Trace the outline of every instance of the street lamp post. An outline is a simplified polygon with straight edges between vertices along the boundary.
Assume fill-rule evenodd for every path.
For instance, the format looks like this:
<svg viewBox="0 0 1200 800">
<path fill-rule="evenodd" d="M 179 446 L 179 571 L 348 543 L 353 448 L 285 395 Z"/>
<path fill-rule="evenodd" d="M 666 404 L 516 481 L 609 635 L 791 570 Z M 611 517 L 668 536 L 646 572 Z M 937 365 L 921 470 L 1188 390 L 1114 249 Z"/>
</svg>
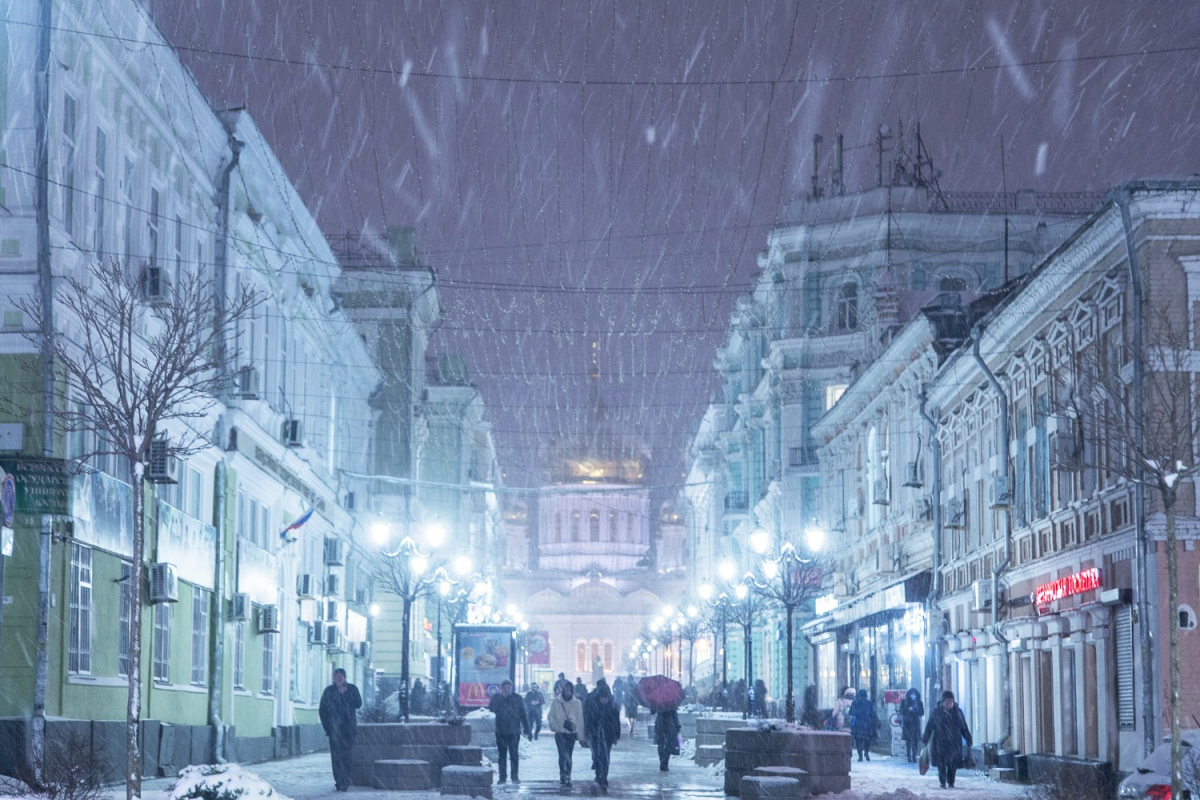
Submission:
<svg viewBox="0 0 1200 800">
<path fill-rule="evenodd" d="M 721 668 L 721 692 L 723 709 L 728 711 L 728 678 L 727 631 L 728 613 L 730 602 L 728 595 L 722 592 L 717 595 L 712 585 L 705 583 L 700 586 L 698 590 L 700 597 L 710 606 L 710 614 L 714 614 L 719 621 Z"/>
</svg>

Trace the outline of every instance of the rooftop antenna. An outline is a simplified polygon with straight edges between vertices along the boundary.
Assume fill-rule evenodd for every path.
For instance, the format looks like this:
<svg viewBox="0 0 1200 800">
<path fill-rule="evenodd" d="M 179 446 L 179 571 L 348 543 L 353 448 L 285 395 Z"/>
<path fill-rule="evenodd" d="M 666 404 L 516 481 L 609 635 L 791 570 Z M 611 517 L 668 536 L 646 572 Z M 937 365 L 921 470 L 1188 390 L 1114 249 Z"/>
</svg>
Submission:
<svg viewBox="0 0 1200 800">
<path fill-rule="evenodd" d="M 1009 214 L 1009 197 L 1007 189 L 1006 172 L 1006 158 L 1003 135 L 1000 135 L 1000 155 L 1002 175 L 1002 195 L 1005 214 L 1004 219 L 1004 257 L 1003 280 L 1006 285 L 1009 280 L 1009 227 L 1010 223 Z"/>
<path fill-rule="evenodd" d="M 844 151 L 844 139 L 843 134 L 838 132 L 834 141 L 834 161 L 833 174 L 831 182 L 831 187 L 832 193 L 840 196 L 845 194 L 844 173 L 844 165 L 843 161 Z"/>
<path fill-rule="evenodd" d="M 818 199 L 824 195 L 820 185 L 818 169 L 819 161 L 819 147 L 823 137 L 818 133 L 813 135 L 813 146 L 812 183 L 812 195 L 813 199 Z"/>
<path fill-rule="evenodd" d="M 892 139 L 890 127 L 887 123 L 881 123 L 878 129 L 877 140 L 878 167 L 877 174 L 877 187 L 884 187 L 884 171 L 883 167 L 885 148 L 885 141 Z"/>
</svg>

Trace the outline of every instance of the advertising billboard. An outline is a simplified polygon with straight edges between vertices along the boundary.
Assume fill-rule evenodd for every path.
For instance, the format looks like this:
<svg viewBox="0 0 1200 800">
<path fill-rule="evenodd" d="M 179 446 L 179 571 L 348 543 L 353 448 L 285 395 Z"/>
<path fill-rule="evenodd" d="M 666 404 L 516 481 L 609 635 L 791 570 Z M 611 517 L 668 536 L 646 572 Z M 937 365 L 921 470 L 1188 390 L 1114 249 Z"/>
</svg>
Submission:
<svg viewBox="0 0 1200 800">
<path fill-rule="evenodd" d="M 525 661 L 530 665 L 548 666 L 550 662 L 550 654 L 549 635 L 547 631 L 541 630 L 537 631 L 530 631 L 525 634 Z"/>
<path fill-rule="evenodd" d="M 515 681 L 515 664 L 516 660 L 515 629 L 510 626 L 480 625 L 456 625 L 454 630 L 455 640 L 456 696 L 459 705 L 468 708 L 486 707 L 492 695 L 498 693 L 500 684 L 506 678 Z"/>
</svg>

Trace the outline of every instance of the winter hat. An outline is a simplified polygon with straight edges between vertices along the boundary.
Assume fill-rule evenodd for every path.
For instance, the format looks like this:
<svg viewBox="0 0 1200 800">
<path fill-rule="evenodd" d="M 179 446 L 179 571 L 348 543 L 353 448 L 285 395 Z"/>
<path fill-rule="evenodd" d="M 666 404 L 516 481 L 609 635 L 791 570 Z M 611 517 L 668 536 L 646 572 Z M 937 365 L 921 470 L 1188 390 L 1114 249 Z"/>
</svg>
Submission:
<svg viewBox="0 0 1200 800">
<path fill-rule="evenodd" d="M 946 700 L 955 700 L 955 696 L 953 692 L 948 690 L 942 692 L 941 700 L 944 702 Z"/>
</svg>

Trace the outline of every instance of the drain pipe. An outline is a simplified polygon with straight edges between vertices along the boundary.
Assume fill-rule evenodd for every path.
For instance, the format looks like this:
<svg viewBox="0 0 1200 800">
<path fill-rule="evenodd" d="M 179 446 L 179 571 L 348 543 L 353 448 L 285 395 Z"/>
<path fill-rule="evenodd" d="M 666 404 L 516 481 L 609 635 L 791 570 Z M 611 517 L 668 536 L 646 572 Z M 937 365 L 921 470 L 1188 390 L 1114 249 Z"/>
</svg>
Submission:
<svg viewBox="0 0 1200 800">
<path fill-rule="evenodd" d="M 225 763 L 225 728 L 221 715 L 221 697 L 223 692 L 224 674 L 223 668 L 226 619 L 225 585 L 226 581 L 226 497 L 227 463 L 223 456 L 217 463 L 215 473 L 215 520 L 217 546 L 214 581 L 215 599 L 211 625 L 213 640 L 213 666 L 209 692 L 209 723 L 214 729 L 212 763 Z M 225 308 L 227 293 L 229 222 L 231 199 L 231 174 L 238 165 L 243 144 L 230 133 L 229 140 L 231 155 L 221 174 L 217 197 L 219 234 L 214 255 L 214 288 L 216 340 L 218 351 L 218 368 L 224 370 L 228 378 L 229 368 L 224 356 L 226 351 Z"/>
<path fill-rule="evenodd" d="M 1141 633 L 1143 714 L 1143 741 L 1144 755 L 1149 756 L 1156 746 L 1158 725 L 1154 709 L 1155 681 L 1154 656 L 1155 645 L 1154 628 L 1150 623 L 1151 609 L 1149 601 L 1149 569 L 1150 547 L 1145 526 L 1145 487 L 1141 481 L 1134 481 L 1133 514 L 1135 525 L 1135 548 L 1138 622 Z M 1143 337 L 1143 296 L 1129 207 L 1133 195 L 1127 185 L 1115 193 L 1113 199 L 1121 214 L 1133 307 L 1132 348 L 1133 386 L 1129 401 L 1134 430 L 1135 446 L 1143 452 L 1142 400 L 1144 380 Z"/>
<path fill-rule="evenodd" d="M 943 526 L 941 502 L 942 482 L 942 452 L 935 419 L 927 412 L 927 389 L 923 384 L 918 395 L 919 413 L 928 426 L 933 479 L 932 484 L 932 508 L 933 538 L 931 587 L 926 603 L 926 656 L 927 702 L 934 702 L 937 690 L 941 683 L 941 664 L 939 644 L 934 641 L 932 625 L 941 595 L 941 553 Z"/>
<path fill-rule="evenodd" d="M 992 572 L 992 634 L 1003 645 L 1002 662 L 1004 729 L 996 744 L 998 748 L 1010 739 L 1012 731 L 1011 706 L 1011 679 L 1009 666 L 1008 641 L 999 628 L 999 578 L 1010 566 L 1012 555 L 1012 523 L 1011 506 L 1004 508 L 1005 526 L 1005 558 Z M 973 335 L 973 355 L 980 368 L 999 397 L 1001 458 L 1005 478 L 1011 492 L 1010 446 L 1009 429 L 1009 406 L 1008 395 L 998 379 L 987 365 L 980 352 L 980 342 L 983 330 L 982 326 L 976 326 Z"/>
</svg>

